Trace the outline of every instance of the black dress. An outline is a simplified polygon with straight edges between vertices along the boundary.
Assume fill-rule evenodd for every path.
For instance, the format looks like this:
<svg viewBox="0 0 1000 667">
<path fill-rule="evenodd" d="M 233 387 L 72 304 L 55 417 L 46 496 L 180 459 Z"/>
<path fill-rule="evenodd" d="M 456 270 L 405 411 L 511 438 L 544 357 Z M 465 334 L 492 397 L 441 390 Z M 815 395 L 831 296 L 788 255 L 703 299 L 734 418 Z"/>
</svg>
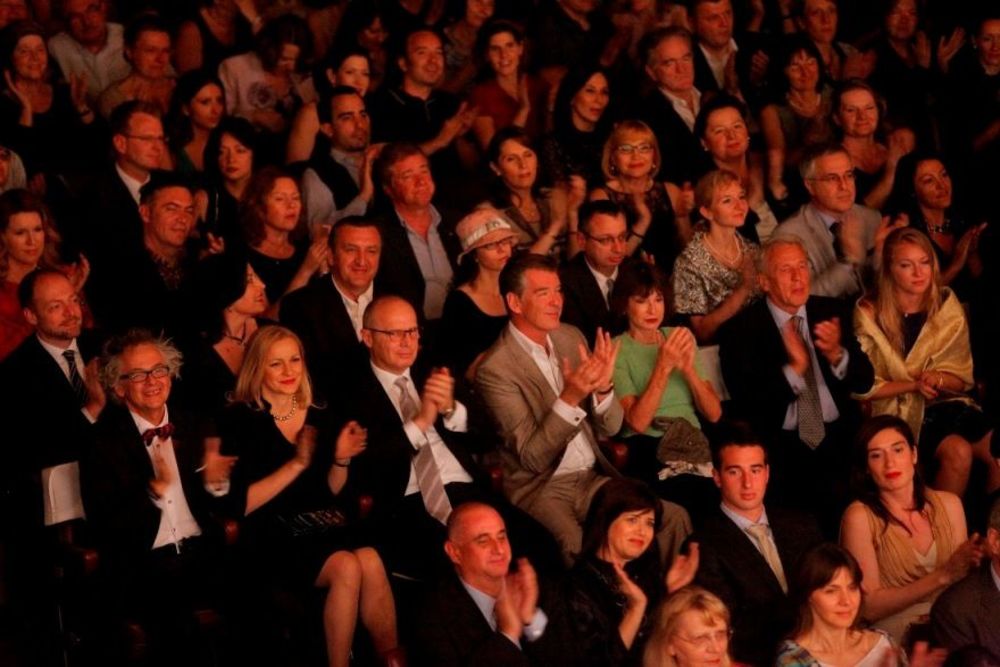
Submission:
<svg viewBox="0 0 1000 667">
<path fill-rule="evenodd" d="M 638 250 L 647 253 L 653 257 L 656 265 L 668 274 L 672 272 L 675 260 L 684 248 L 684 243 L 679 233 L 671 200 L 663 184 L 654 181 L 653 187 L 645 193 L 645 202 L 652 216 L 650 225 Z M 638 220 L 638 214 L 631 194 L 620 192 L 606 186 L 603 188 L 610 200 L 624 208 L 629 229 L 632 229 Z"/>
<path fill-rule="evenodd" d="M 308 244 L 300 242 L 295 244 L 295 252 L 289 258 L 281 259 L 269 257 L 252 248 L 246 250 L 249 262 L 266 287 L 265 291 L 270 304 L 277 303 L 284 294 L 288 286 L 298 271 L 308 251 Z"/>
<path fill-rule="evenodd" d="M 484 313 L 465 292 L 455 288 L 448 295 L 445 302 L 439 332 L 436 357 L 439 365 L 447 366 L 453 377 L 462 378 L 473 361 L 496 341 L 508 320 L 506 315 L 494 316 Z"/>
<path fill-rule="evenodd" d="M 573 127 L 554 130 L 543 139 L 541 150 L 542 181 L 546 186 L 566 182 L 572 174 L 582 176 L 590 188 L 599 184 L 604 180 L 601 168 L 601 158 L 604 144 L 608 133 L 599 129 L 589 132 L 582 132 Z"/>
<path fill-rule="evenodd" d="M 337 432 L 332 428 L 332 419 L 325 409 L 309 408 L 308 422 L 319 430 L 316 449 L 310 466 L 276 496 L 247 516 L 242 522 L 240 538 L 252 560 L 261 565 L 259 571 L 297 586 L 311 587 L 328 557 L 336 551 L 357 548 L 363 544 L 353 510 L 356 505 L 342 495 L 334 496 L 327 483 L 327 475 L 331 464 Z M 266 477 L 295 457 L 296 448 L 279 430 L 265 401 L 264 411 L 245 404 L 235 404 L 224 411 L 219 423 L 223 454 L 239 456 L 233 469 L 229 495 L 234 513 L 244 515 L 249 485 Z"/>
</svg>

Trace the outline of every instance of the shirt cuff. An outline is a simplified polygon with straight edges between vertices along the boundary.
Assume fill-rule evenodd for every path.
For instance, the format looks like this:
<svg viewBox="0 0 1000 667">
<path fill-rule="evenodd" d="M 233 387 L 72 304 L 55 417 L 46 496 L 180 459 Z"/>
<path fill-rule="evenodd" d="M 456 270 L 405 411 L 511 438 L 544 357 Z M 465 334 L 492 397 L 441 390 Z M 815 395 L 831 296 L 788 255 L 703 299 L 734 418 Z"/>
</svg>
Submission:
<svg viewBox="0 0 1000 667">
<path fill-rule="evenodd" d="M 789 364 L 785 364 L 782 369 L 784 375 L 790 387 L 797 396 L 806 390 L 806 383 L 804 378 L 796 373 Z"/>
<path fill-rule="evenodd" d="M 559 397 L 553 405 L 553 411 L 566 422 L 576 426 L 580 424 L 586 417 L 586 411 L 578 407 L 571 406 Z"/>
<path fill-rule="evenodd" d="M 524 638 L 529 642 L 533 642 L 540 638 L 547 628 L 548 618 L 544 611 L 540 608 L 537 608 L 530 622 L 524 627 L 523 634 Z"/>
<path fill-rule="evenodd" d="M 467 432 L 468 428 L 468 414 L 467 409 L 460 401 L 454 401 L 454 409 L 451 415 L 443 419 L 443 423 L 446 429 L 452 432 L 459 433 Z"/>
<path fill-rule="evenodd" d="M 832 366 L 831 369 L 833 374 L 838 380 L 842 380 L 846 376 L 849 359 L 849 351 L 844 348 L 842 357 L 840 361 L 836 366 Z"/>
<path fill-rule="evenodd" d="M 97 419 L 91 416 L 89 412 L 85 408 L 81 408 L 81 412 L 87 421 L 91 424 L 96 424 Z"/>
<path fill-rule="evenodd" d="M 413 420 L 409 420 L 404 423 L 404 431 L 415 450 L 419 450 L 428 442 L 426 436 L 414 422 Z"/>
<path fill-rule="evenodd" d="M 615 397 L 615 392 L 612 390 L 598 403 L 596 391 L 592 396 L 592 399 L 594 412 L 598 415 L 602 415 L 609 410 Z"/>
</svg>

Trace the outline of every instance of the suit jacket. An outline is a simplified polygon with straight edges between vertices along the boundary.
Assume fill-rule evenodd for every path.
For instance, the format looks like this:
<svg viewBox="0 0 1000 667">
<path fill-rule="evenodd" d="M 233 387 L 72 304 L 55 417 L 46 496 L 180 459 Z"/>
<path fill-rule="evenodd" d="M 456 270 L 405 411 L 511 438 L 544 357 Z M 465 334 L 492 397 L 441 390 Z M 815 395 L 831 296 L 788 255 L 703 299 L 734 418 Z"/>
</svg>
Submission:
<svg viewBox="0 0 1000 667">
<path fill-rule="evenodd" d="M 110 164 L 97 175 L 83 202 L 83 213 L 81 223 L 85 228 L 72 231 L 70 237 L 79 241 L 79 245 L 92 261 L 112 249 L 122 249 L 137 250 L 143 248 L 143 225 L 138 206 L 119 175 L 114 164 Z"/>
<path fill-rule="evenodd" d="M 529 354 L 514 337 L 509 327 L 503 330 L 499 339 L 487 352 L 477 371 L 476 384 L 485 404 L 498 426 L 498 431 L 503 441 L 501 455 L 504 471 L 504 489 L 511 501 L 522 506 L 530 505 L 535 494 L 542 489 L 557 469 L 569 441 L 582 430 L 594 453 L 598 470 L 611 475 L 618 474 L 598 447 L 598 437 L 614 435 L 621 428 L 624 411 L 615 397 L 610 407 L 603 415 L 594 414 L 577 424 L 567 422 L 551 409 L 557 396 Z M 566 358 L 574 368 L 579 364 L 579 345 L 585 342 L 579 330 L 570 325 L 563 324 L 549 335 L 558 358 Z M 589 401 L 585 401 L 585 409 L 589 409 Z"/>
<path fill-rule="evenodd" d="M 584 335 L 589 345 L 593 345 L 597 328 L 601 327 L 608 332 L 613 319 L 606 301 L 596 280 L 588 267 L 584 254 L 581 252 L 563 266 L 560 272 L 564 302 L 561 320 L 578 328 Z"/>
<path fill-rule="evenodd" d="M 709 159 L 701 144 L 674 109 L 669 99 L 656 87 L 644 98 L 639 108 L 640 119 L 650 126 L 659 143 L 659 152 L 663 165 L 657 179 L 675 183 L 680 185 L 687 181 L 692 181 L 707 170 L 701 166 Z"/>
<path fill-rule="evenodd" d="M 872 277 L 874 238 L 882 217 L 876 210 L 855 204 L 849 212 L 862 220 L 864 246 L 868 256 L 860 274 L 852 266 L 838 261 L 835 250 L 833 236 L 815 207 L 810 203 L 802 206 L 799 211 L 781 223 L 775 231 L 775 235 L 793 235 L 801 240 L 806 250 L 810 267 L 811 294 L 822 296 L 843 297 L 859 294 Z"/>
<path fill-rule="evenodd" d="M 993 580 L 990 570 L 992 563 L 988 560 L 980 568 L 946 590 L 936 599 L 931 611 L 931 625 L 937 642 L 949 650 L 957 650 L 967 646 L 978 645 L 989 650 L 996 656 L 1000 657 L 1000 591 Z"/>
<path fill-rule="evenodd" d="M 770 665 L 779 640 L 790 631 L 796 610 L 750 536 L 745 533 L 720 509 L 706 517 L 701 529 L 690 539 L 700 544 L 700 563 L 697 575 L 697 583 L 719 596 L 726 604 L 733 616 L 734 635 L 731 646 L 735 660 L 756 665 Z M 812 516 L 769 507 L 767 511 L 768 520 L 787 580 L 792 578 L 798 561 L 807 550 L 824 540 Z"/>
<path fill-rule="evenodd" d="M 326 275 L 312 281 L 305 286 L 286 295 L 281 299 L 279 317 L 281 323 L 296 332 L 302 340 L 309 366 L 311 377 L 323 395 L 329 396 L 337 380 L 344 378 L 347 370 L 357 368 L 368 359 L 367 349 L 357 338 L 350 318 L 331 277 Z"/>
<path fill-rule="evenodd" d="M 781 334 L 764 299 L 760 299 L 746 308 L 722 327 L 719 334 L 721 367 L 724 379 L 732 399 L 734 413 L 749 421 L 765 441 L 771 441 L 782 429 L 788 405 L 797 397 L 781 370 L 788 361 Z M 822 321 L 839 317 L 841 329 L 841 344 L 849 356 L 846 374 L 842 380 L 835 377 L 829 363 L 817 352 L 818 362 L 825 381 L 842 419 L 860 419 L 858 405 L 850 397 L 850 393 L 865 393 L 874 383 L 874 371 L 868 358 L 862 351 L 852 329 L 849 308 L 840 300 L 824 297 L 810 296 L 805 307 L 810 328 Z"/>
</svg>

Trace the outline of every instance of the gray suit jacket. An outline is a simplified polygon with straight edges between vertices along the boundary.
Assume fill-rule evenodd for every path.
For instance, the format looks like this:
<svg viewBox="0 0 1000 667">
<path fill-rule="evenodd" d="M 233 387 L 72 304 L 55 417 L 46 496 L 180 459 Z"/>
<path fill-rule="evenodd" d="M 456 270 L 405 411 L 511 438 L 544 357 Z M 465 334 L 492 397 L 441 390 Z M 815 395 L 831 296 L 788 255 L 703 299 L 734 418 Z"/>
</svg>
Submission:
<svg viewBox="0 0 1000 667">
<path fill-rule="evenodd" d="M 855 204 L 850 212 L 859 217 L 863 224 L 863 242 L 868 255 L 860 276 L 852 266 L 838 261 L 834 248 L 832 235 L 816 208 L 811 203 L 803 206 L 793 215 L 780 224 L 774 236 L 791 235 L 800 238 L 806 250 L 810 267 L 811 294 L 820 296 L 841 297 L 858 294 L 862 291 L 864 281 L 868 280 L 874 265 L 872 255 L 875 233 L 881 221 L 881 215 L 876 210 Z"/>
<path fill-rule="evenodd" d="M 623 410 L 616 397 L 604 415 L 595 414 L 575 425 L 568 422 L 553 411 L 553 405 L 558 397 L 531 357 L 514 337 L 509 328 L 505 328 L 497 341 L 487 352 L 477 371 L 476 386 L 485 404 L 493 416 L 504 444 L 501 453 L 504 471 L 504 491 L 513 503 L 529 507 L 534 496 L 554 474 L 570 441 L 581 429 L 593 449 L 599 470 L 612 475 L 618 474 L 598 448 L 597 437 L 616 434 L 623 421 Z M 580 331 L 571 325 L 563 324 L 550 334 L 558 358 L 567 358 L 573 367 L 579 364 L 579 346 L 586 343 Z M 590 401 L 585 401 L 583 408 L 588 410 Z"/>
<path fill-rule="evenodd" d="M 936 600 L 931 612 L 931 623 L 935 638 L 941 645 L 950 650 L 957 650 L 970 645 L 977 645 L 990 650 L 995 656 L 1000 656 L 1000 593 L 990 574 L 991 563 L 988 561 L 975 571 L 943 592 Z"/>
</svg>

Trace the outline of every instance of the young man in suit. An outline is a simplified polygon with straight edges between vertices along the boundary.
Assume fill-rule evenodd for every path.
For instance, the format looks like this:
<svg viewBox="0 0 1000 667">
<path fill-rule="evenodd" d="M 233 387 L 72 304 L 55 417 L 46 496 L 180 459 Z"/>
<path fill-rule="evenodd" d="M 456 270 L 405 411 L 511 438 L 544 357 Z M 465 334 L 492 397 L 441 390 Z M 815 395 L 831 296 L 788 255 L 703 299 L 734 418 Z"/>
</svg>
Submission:
<svg viewBox="0 0 1000 667">
<path fill-rule="evenodd" d="M 779 640 L 790 632 L 795 610 L 788 597 L 788 584 L 798 560 L 805 551 L 823 540 L 814 520 L 807 515 L 764 505 L 770 472 L 766 448 L 745 425 L 736 423 L 720 427 L 713 453 L 713 478 L 721 493 L 719 511 L 707 517 L 692 539 L 700 544 L 700 564 L 696 578 L 698 584 L 715 593 L 725 602 L 731 613 L 734 632 L 731 647 L 734 658 L 741 662 L 757 665 L 770 664 Z"/>
<path fill-rule="evenodd" d="M 810 273 L 807 254 L 800 240 L 786 236 L 770 239 L 761 250 L 758 277 L 766 297 L 744 309 L 720 330 L 720 358 L 723 375 L 732 398 L 733 415 L 747 420 L 770 448 L 772 500 L 782 504 L 811 508 L 829 537 L 835 537 L 847 494 L 850 443 L 860 421 L 860 409 L 850 394 L 867 392 L 874 380 L 874 371 L 852 331 L 850 309 L 838 299 L 810 295 Z"/>
</svg>

